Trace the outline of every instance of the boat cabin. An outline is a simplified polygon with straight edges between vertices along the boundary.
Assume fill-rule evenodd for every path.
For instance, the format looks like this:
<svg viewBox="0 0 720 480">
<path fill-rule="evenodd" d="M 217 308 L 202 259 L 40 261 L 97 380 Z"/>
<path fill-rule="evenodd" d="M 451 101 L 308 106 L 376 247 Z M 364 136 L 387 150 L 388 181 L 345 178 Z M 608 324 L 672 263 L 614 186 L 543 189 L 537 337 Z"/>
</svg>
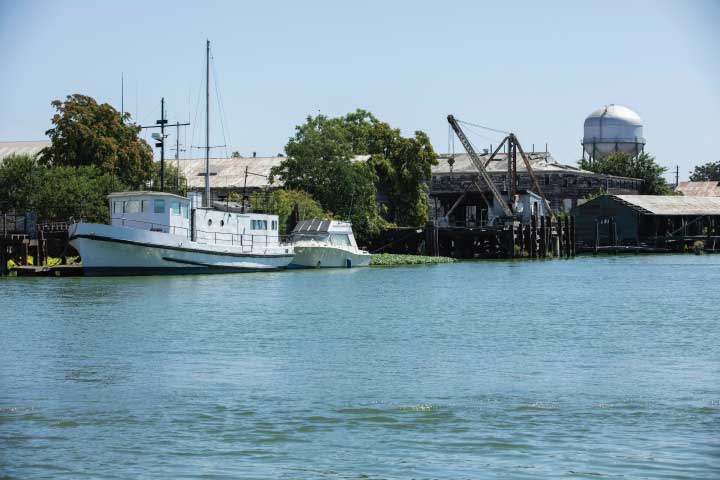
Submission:
<svg viewBox="0 0 720 480">
<path fill-rule="evenodd" d="M 315 241 L 321 243 L 326 243 L 337 246 L 348 246 L 357 248 L 357 244 L 352 229 L 351 224 L 347 222 L 317 218 L 300 221 L 292 231 L 291 241 L 294 243 L 302 241 Z"/>
<path fill-rule="evenodd" d="M 200 243 L 212 243 L 224 245 L 240 245 L 244 247 L 255 246 L 276 246 L 280 243 L 279 234 L 279 224 L 277 215 L 253 213 L 244 213 L 232 209 L 204 208 L 197 208 L 192 210 L 192 216 L 195 236 L 194 240 Z"/>
<path fill-rule="evenodd" d="M 110 204 L 111 220 L 111 225 L 168 233 L 187 238 L 191 238 L 190 200 L 174 194 L 162 192 L 135 191 L 137 192 L 123 192 L 113 193 L 108 196 Z"/>
<path fill-rule="evenodd" d="M 277 215 L 250 213 L 243 213 L 239 210 L 212 208 L 192 208 L 191 199 L 164 192 L 149 192 L 139 191 L 114 193 L 109 195 L 112 225 L 173 234 L 199 243 L 227 245 L 239 245 L 244 247 L 263 246 L 276 246 L 280 243 L 279 234 L 279 224 Z"/>
</svg>

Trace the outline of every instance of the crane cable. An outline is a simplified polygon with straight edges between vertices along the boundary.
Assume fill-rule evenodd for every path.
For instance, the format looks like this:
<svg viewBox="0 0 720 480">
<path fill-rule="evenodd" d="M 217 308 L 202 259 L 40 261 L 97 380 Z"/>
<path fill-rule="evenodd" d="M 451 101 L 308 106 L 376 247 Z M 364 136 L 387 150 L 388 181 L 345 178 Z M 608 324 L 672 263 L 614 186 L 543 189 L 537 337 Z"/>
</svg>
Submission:
<svg viewBox="0 0 720 480">
<path fill-rule="evenodd" d="M 465 125 L 473 126 L 479 128 L 487 130 L 506 135 L 509 135 L 511 132 L 501 130 L 481 125 L 480 124 L 476 124 L 458 119 L 456 117 L 456 121 Z"/>
</svg>

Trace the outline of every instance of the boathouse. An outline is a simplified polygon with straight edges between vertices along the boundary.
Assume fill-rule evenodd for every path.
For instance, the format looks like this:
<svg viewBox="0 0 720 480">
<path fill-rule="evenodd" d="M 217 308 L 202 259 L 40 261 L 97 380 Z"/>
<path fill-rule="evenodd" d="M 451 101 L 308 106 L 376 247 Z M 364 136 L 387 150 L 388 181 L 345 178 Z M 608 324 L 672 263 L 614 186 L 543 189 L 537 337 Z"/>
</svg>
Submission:
<svg viewBox="0 0 720 480">
<path fill-rule="evenodd" d="M 720 249 L 720 197 L 653 196 L 649 195 L 603 195 L 574 208 L 572 212 L 575 220 L 576 240 L 579 249 L 595 249 L 605 247 L 630 247 L 659 248 L 680 251 L 699 240 L 703 241 L 706 249 L 713 250 Z"/>
</svg>

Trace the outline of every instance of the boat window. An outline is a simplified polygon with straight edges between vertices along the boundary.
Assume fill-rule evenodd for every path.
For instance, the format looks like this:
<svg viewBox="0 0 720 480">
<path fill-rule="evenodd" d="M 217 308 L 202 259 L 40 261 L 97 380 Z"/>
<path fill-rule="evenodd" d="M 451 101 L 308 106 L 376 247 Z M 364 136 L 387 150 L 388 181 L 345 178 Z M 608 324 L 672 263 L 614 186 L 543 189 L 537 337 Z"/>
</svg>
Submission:
<svg viewBox="0 0 720 480">
<path fill-rule="evenodd" d="M 172 202 L 171 203 L 171 214 L 174 215 L 180 215 L 180 204 L 178 201 L 174 201 Z"/>
<path fill-rule="evenodd" d="M 113 202 L 113 213 L 123 213 L 124 203 L 123 201 L 119 201 L 117 200 Z"/>
<path fill-rule="evenodd" d="M 220 226 L 223 227 L 225 223 L 224 220 L 220 220 Z"/>
<path fill-rule="evenodd" d="M 267 221 L 265 220 L 251 220 L 251 229 L 256 230 L 267 230 Z"/>
<path fill-rule="evenodd" d="M 208 226 L 212 226 L 212 219 L 208 219 Z"/>
<path fill-rule="evenodd" d="M 125 204 L 125 213 L 139 213 L 140 211 L 140 202 L 137 200 L 130 200 L 132 201 L 127 201 Z"/>
<path fill-rule="evenodd" d="M 274 219 L 271 223 L 272 227 L 272 230 L 277 230 L 278 226 L 278 222 L 275 220 Z"/>
<path fill-rule="evenodd" d="M 164 213 L 165 211 L 165 201 L 162 199 L 157 199 L 155 200 L 154 201 L 154 213 Z"/>
<path fill-rule="evenodd" d="M 141 207 L 141 211 L 144 212 L 149 212 L 150 210 L 150 201 L 148 200 L 142 200 Z"/>
<path fill-rule="evenodd" d="M 330 237 L 330 242 L 332 245 L 341 246 L 349 246 L 351 245 L 350 240 L 348 234 L 332 234 Z"/>
</svg>

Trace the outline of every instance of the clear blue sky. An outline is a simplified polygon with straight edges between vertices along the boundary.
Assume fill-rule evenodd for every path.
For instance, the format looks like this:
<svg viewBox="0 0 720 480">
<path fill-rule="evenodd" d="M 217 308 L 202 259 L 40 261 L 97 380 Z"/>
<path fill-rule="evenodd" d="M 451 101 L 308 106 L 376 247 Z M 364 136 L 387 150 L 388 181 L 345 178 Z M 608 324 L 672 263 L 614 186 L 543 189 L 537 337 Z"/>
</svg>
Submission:
<svg viewBox="0 0 720 480">
<path fill-rule="evenodd" d="M 205 38 L 212 42 L 219 88 L 226 113 L 225 135 L 234 151 L 266 155 L 277 154 L 307 114 L 339 115 L 363 107 L 407 134 L 419 129 L 428 132 L 437 151 L 446 152 L 448 139 L 446 115 L 514 131 L 527 147 L 548 144 L 557 161 L 573 164 L 581 155 L 582 122 L 587 114 L 606 103 L 626 104 L 644 119 L 647 148 L 667 168 L 680 164 L 682 179 L 695 164 L 720 160 L 720 1 L 489 2 L 473 1 L 341 2 L 148 2 L 18 1 L 0 0 L 0 140 L 43 140 L 51 115 L 50 101 L 79 92 L 120 107 L 120 77 L 125 72 L 125 108 L 146 125 L 158 118 L 160 97 L 165 95 L 170 120 L 201 120 L 194 112 L 203 72 Z M 224 143 L 218 117 L 213 116 L 213 144 Z M 189 128 L 188 143 L 201 144 L 200 131 Z M 473 137 L 478 146 L 491 141 Z"/>
</svg>

